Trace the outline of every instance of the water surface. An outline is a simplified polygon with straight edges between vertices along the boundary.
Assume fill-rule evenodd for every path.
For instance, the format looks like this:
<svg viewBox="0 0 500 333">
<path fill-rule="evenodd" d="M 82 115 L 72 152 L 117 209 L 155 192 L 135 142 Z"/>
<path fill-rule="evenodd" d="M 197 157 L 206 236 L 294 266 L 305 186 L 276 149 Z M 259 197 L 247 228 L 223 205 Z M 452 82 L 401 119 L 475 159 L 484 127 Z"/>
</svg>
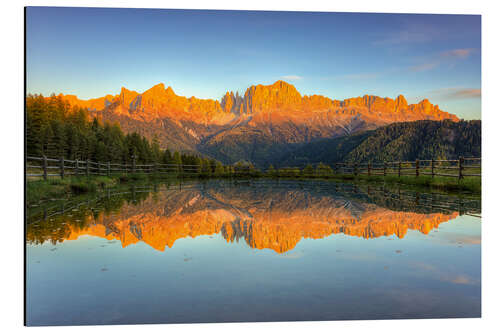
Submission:
<svg viewBox="0 0 500 333">
<path fill-rule="evenodd" d="M 481 316 L 481 230 L 479 218 L 465 214 L 472 211 L 476 215 L 477 203 L 451 197 L 376 187 L 364 187 L 326 182 L 265 181 L 229 182 L 199 182 L 112 191 L 99 198 L 76 198 L 74 202 L 55 202 L 28 209 L 27 244 L 27 325 L 60 325 L 263 321 L 476 317 Z"/>
</svg>

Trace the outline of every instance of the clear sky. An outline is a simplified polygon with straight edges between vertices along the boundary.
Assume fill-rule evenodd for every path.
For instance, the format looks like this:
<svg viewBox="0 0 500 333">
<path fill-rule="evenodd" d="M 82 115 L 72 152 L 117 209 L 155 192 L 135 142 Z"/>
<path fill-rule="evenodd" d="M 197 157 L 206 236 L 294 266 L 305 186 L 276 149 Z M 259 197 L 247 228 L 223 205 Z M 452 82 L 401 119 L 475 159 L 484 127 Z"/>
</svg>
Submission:
<svg viewBox="0 0 500 333">
<path fill-rule="evenodd" d="M 27 11 L 27 92 L 48 95 L 55 93 L 74 94 L 83 99 L 118 94 L 122 86 L 141 92 L 160 82 L 172 87 L 178 95 L 220 99 L 227 90 L 243 92 L 252 84 L 269 84 L 281 79 L 293 84 L 303 95 L 318 94 L 337 99 L 341 99 L 369 94 L 393 98 L 402 93 L 411 104 L 427 98 L 442 109 L 466 119 L 481 119 L 481 17 L 476 15 L 430 15 L 396 14 L 226 11 L 29 7 Z"/>
</svg>

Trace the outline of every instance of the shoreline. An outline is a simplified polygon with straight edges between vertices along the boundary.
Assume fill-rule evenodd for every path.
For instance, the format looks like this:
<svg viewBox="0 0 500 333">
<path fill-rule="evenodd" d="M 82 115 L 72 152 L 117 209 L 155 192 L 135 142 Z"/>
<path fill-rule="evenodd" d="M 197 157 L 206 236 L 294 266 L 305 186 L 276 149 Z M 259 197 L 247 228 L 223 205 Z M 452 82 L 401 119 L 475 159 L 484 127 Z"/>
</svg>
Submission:
<svg viewBox="0 0 500 333">
<path fill-rule="evenodd" d="M 55 178 L 46 180 L 36 179 L 26 179 L 26 202 L 27 206 L 55 197 L 67 197 L 74 195 L 101 192 L 111 187 L 137 183 L 159 183 L 166 180 L 228 180 L 249 179 L 294 180 L 298 181 L 309 180 L 340 181 L 346 181 L 356 183 L 375 183 L 391 185 L 406 185 L 421 190 L 435 190 L 449 194 L 463 194 L 481 196 L 481 178 L 477 177 L 458 180 L 454 178 L 422 176 L 405 176 L 399 177 L 395 176 L 361 175 L 332 174 L 328 175 L 281 175 L 258 172 L 254 172 L 246 174 L 195 175 L 191 176 L 172 174 L 127 174 L 104 176 L 71 176 L 63 179 Z"/>
</svg>

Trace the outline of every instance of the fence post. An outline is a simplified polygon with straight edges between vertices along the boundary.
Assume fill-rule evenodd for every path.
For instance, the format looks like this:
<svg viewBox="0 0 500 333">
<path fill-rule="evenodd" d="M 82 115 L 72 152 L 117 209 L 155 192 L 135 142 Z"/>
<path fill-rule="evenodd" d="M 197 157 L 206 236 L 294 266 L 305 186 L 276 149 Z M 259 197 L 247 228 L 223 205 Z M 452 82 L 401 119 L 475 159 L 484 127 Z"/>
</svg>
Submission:
<svg viewBox="0 0 500 333">
<path fill-rule="evenodd" d="M 419 175 L 419 159 L 416 159 L 415 164 L 415 169 L 416 177 L 420 176 Z"/>
<path fill-rule="evenodd" d="M 435 169 L 434 163 L 434 159 L 431 159 L 431 177 L 434 178 L 434 167 Z"/>
<path fill-rule="evenodd" d="M 44 180 L 47 180 L 47 158 L 44 154 L 43 156 L 43 176 Z"/>
<path fill-rule="evenodd" d="M 401 161 L 399 161 L 398 164 L 398 176 L 400 179 L 401 175 Z"/>
<path fill-rule="evenodd" d="M 101 173 L 100 168 L 100 164 L 101 163 L 97 162 L 97 170 L 98 168 L 97 173 L 99 177 L 100 175 L 100 171 Z"/>
<path fill-rule="evenodd" d="M 110 161 L 108 161 L 107 164 L 107 176 L 109 177 L 111 172 L 110 167 Z"/>
<path fill-rule="evenodd" d="M 383 163 L 383 175 L 385 178 L 386 174 L 387 165 L 385 161 Z"/>
<path fill-rule="evenodd" d="M 136 171 L 136 157 L 134 154 L 132 157 L 132 172 L 135 173 Z"/>
<path fill-rule="evenodd" d="M 371 176 L 371 162 L 369 162 L 367 168 L 368 177 L 369 176 Z"/>
<path fill-rule="evenodd" d="M 354 175 L 357 176 L 358 172 L 358 163 L 355 163 L 354 166 Z"/>
<path fill-rule="evenodd" d="M 79 161 L 80 160 L 76 159 L 75 164 L 75 175 L 78 176 L 79 172 Z"/>
<path fill-rule="evenodd" d="M 89 171 L 90 167 L 90 165 L 89 167 L 90 162 L 87 158 L 86 163 L 86 176 L 89 177 L 90 173 L 90 169 Z"/>
<path fill-rule="evenodd" d="M 61 157 L 60 160 L 60 175 L 63 180 L 64 177 L 64 157 Z"/>
<path fill-rule="evenodd" d="M 464 159 L 461 155 L 459 158 L 459 179 L 463 179 L 463 169 Z"/>
</svg>

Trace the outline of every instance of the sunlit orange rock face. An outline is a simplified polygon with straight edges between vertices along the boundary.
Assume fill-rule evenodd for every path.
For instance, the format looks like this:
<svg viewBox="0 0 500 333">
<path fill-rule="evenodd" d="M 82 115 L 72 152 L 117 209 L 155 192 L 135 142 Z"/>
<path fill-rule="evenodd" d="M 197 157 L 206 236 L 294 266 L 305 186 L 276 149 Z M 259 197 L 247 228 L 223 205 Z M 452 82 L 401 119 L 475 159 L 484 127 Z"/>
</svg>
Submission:
<svg viewBox="0 0 500 333">
<path fill-rule="evenodd" d="M 238 195 L 232 191 L 214 191 L 182 190 L 170 192 L 160 192 L 155 199 L 150 197 L 138 205 L 125 205 L 117 215 L 101 216 L 96 220 L 91 219 L 85 228 L 79 229 L 71 226 L 65 238 L 72 241 L 83 235 L 90 235 L 120 241 L 123 247 L 140 242 L 144 242 L 157 250 L 162 251 L 173 246 L 178 239 L 207 235 L 220 234 L 229 242 L 242 239 L 252 248 L 273 250 L 280 254 L 292 249 L 304 238 L 318 239 L 338 234 L 367 238 L 395 235 L 400 238 L 404 237 L 410 229 L 426 234 L 441 224 L 456 217 L 458 213 L 444 214 L 440 213 L 424 214 L 392 211 L 372 204 L 351 202 L 347 199 L 311 195 L 307 193 L 295 191 L 281 191 L 278 195 L 274 193 L 263 193 L 256 199 L 255 193 L 251 191 Z"/>
<path fill-rule="evenodd" d="M 145 121 L 151 121 L 156 119 L 169 118 L 180 120 L 189 120 L 202 123 L 216 123 L 220 122 L 224 123 L 230 120 L 233 116 L 227 117 L 228 112 L 224 112 L 219 102 L 211 99 L 199 99 L 194 97 L 188 98 L 176 95 L 171 87 L 165 88 L 164 84 L 160 83 L 140 94 L 122 87 L 120 94 L 115 96 L 107 96 L 103 98 L 87 100 L 79 100 L 73 95 L 63 96 L 72 105 L 87 108 L 92 111 L 102 111 L 107 110 L 113 113 L 122 115 L 126 115 L 134 119 Z"/>
<path fill-rule="evenodd" d="M 76 95 L 66 95 L 60 94 L 61 97 L 68 102 L 71 106 L 75 106 L 85 108 L 91 111 L 96 111 L 106 109 L 104 108 L 109 107 L 116 97 L 111 95 L 107 95 L 103 97 L 92 99 L 86 100 L 82 100 L 78 99 Z"/>
<path fill-rule="evenodd" d="M 209 99 L 188 98 L 176 95 L 171 87 L 165 88 L 164 84 L 160 83 L 140 94 L 123 88 L 119 95 L 114 96 L 108 95 L 97 99 L 81 100 L 73 95 L 62 96 L 71 104 L 98 111 L 107 109 L 112 112 L 126 113 L 131 117 L 141 119 L 146 121 L 158 118 L 168 118 L 184 120 L 207 124 L 214 123 L 221 124 L 228 123 L 240 116 L 259 116 L 257 120 L 266 121 L 270 114 L 275 115 L 277 121 L 308 119 L 322 117 L 326 119 L 356 116 L 371 120 L 388 123 L 398 121 L 407 121 L 424 119 L 439 120 L 447 119 L 458 120 L 456 116 L 440 110 L 438 106 L 431 104 L 426 98 L 417 104 L 408 105 L 404 96 L 400 95 L 395 99 L 366 95 L 362 97 L 349 98 L 342 101 L 330 99 L 321 95 L 302 96 L 294 86 L 283 81 L 278 81 L 270 85 L 256 85 L 248 88 L 243 97 L 228 91 L 220 101 Z"/>
<path fill-rule="evenodd" d="M 408 105 L 404 96 L 400 95 L 395 99 L 364 95 L 366 96 L 346 99 L 342 101 L 330 99 L 319 95 L 303 96 L 291 85 L 283 81 L 278 81 L 269 87 L 260 85 L 251 87 L 246 91 L 243 111 L 249 114 L 256 114 L 261 115 L 257 121 L 266 121 L 266 113 L 271 113 L 277 121 L 285 121 L 290 118 L 307 122 L 320 122 L 327 123 L 332 120 L 342 120 L 346 118 L 359 117 L 367 121 L 379 124 L 385 124 L 400 121 L 408 121 L 428 119 L 433 120 L 451 119 L 457 121 L 457 117 L 441 110 L 437 105 L 433 105 L 426 99 L 417 104 Z"/>
</svg>

